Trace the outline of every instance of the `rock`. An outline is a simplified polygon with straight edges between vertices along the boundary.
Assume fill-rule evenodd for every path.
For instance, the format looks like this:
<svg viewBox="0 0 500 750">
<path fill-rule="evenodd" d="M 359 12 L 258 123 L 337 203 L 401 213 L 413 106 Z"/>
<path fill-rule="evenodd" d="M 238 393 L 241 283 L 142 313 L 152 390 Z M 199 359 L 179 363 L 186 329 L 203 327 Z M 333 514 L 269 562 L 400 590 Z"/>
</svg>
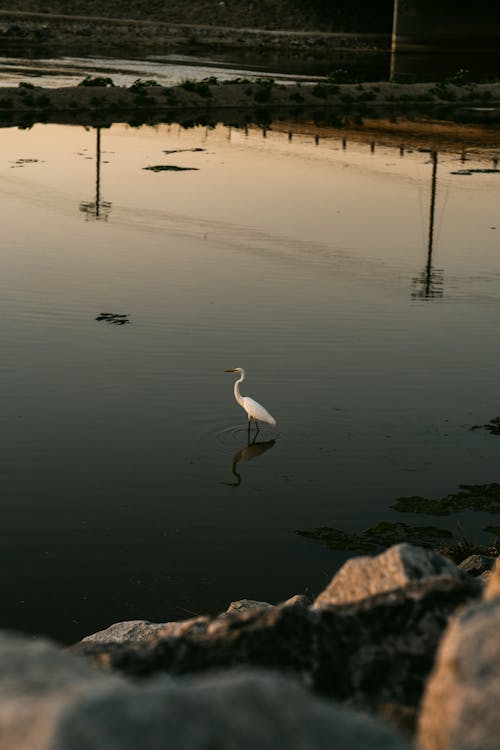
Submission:
<svg viewBox="0 0 500 750">
<path fill-rule="evenodd" d="M 382 711 L 385 703 L 397 704 L 403 713 L 408 708 L 414 713 L 420 699 L 424 683 L 432 668 L 435 651 L 450 614 L 459 606 L 480 595 L 483 587 L 473 579 L 463 573 L 461 577 L 437 577 L 412 583 L 405 587 L 346 605 L 314 609 L 301 606 L 272 607 L 231 614 L 213 619 L 205 631 L 188 630 L 181 636 L 153 637 L 149 643 L 133 644 L 106 644 L 84 640 L 73 649 L 86 655 L 101 667 L 120 670 L 133 676 L 143 676 L 162 671 L 177 675 L 243 666 L 271 669 L 298 676 L 306 686 L 342 701 L 348 700 L 359 707 Z"/>
<path fill-rule="evenodd" d="M 459 564 L 458 567 L 465 572 L 474 577 L 478 577 L 485 572 L 491 570 L 495 562 L 495 558 L 489 556 L 478 554 L 473 554 L 468 557 Z"/>
<path fill-rule="evenodd" d="M 500 558 L 498 558 L 492 570 L 489 578 L 487 584 L 484 596 L 488 599 L 496 597 L 500 595 Z"/>
<path fill-rule="evenodd" d="M 312 600 L 308 596 L 301 594 L 296 594 L 283 602 L 278 606 L 295 606 L 308 607 L 312 604 Z"/>
<path fill-rule="evenodd" d="M 247 599 L 242 599 L 230 603 L 226 611 L 228 613 L 237 612 L 241 612 L 245 611 L 258 609 L 269 608 L 273 606 L 272 604 L 265 602 Z"/>
<path fill-rule="evenodd" d="M 79 657 L 66 652 L 47 641 L 27 639 L 0 632 L 0 747 L 11 750 L 35 750 L 52 747 L 56 718 L 62 707 L 98 693 L 102 689 L 119 686 L 124 682 L 120 677 L 101 674 Z"/>
<path fill-rule="evenodd" d="M 422 750 L 498 750 L 500 734 L 500 655 L 500 598 L 496 597 L 471 606 L 451 621 L 437 653 L 436 666 L 427 686 L 422 704 L 418 733 L 419 744 Z"/>
<path fill-rule="evenodd" d="M 134 643 L 138 644 L 149 643 L 156 638 L 167 637 L 179 637 L 191 630 L 195 630 L 199 632 L 205 632 L 210 621 L 208 617 L 199 617 L 177 622 L 153 623 L 143 620 L 125 621 L 113 624 L 107 628 L 85 637 L 82 641 L 95 643 L 112 644 Z"/>
<path fill-rule="evenodd" d="M 168 748 L 183 750 L 321 750 L 334 746 L 340 750 L 410 750 L 409 745 L 394 732 L 374 719 L 346 708 L 325 703 L 307 693 L 295 683 L 280 676 L 251 672 L 178 680 L 166 677 L 144 684 L 138 684 L 93 671 L 76 657 L 46 642 L 34 642 L 7 636 L 0 636 L 0 653 L 2 664 L 0 675 L 0 747 L 11 750 L 126 750 Z"/>
<path fill-rule="evenodd" d="M 452 562 L 435 552 L 406 543 L 402 543 L 392 547 L 375 557 L 363 556 L 349 559 L 338 572 L 324 591 L 314 601 L 313 608 L 318 608 L 358 601 L 371 596 L 403 587 L 413 582 L 438 576 L 450 576 L 458 579 L 465 575 Z"/>
</svg>

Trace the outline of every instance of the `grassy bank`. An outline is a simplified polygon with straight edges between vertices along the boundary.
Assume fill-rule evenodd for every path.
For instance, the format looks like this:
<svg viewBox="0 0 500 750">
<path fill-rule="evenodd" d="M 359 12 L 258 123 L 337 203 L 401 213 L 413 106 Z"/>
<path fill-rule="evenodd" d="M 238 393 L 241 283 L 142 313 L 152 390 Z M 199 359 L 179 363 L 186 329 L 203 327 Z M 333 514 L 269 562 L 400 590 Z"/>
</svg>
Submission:
<svg viewBox="0 0 500 750">
<path fill-rule="evenodd" d="M 497 120 L 500 115 L 500 84 L 447 83 L 433 84 L 393 84 L 385 82 L 374 84 L 340 84 L 332 80 L 314 84 L 281 85 L 269 79 L 220 81 L 214 78 L 197 81 L 187 80 L 174 87 L 159 86 L 153 81 L 137 81 L 128 88 L 114 86 L 110 78 L 87 78 L 79 86 L 45 90 L 30 83 L 20 83 L 18 87 L 0 89 L 0 115 L 17 117 L 30 113 L 43 120 L 53 113 L 91 114 L 112 117 L 124 112 L 143 112 L 170 114 L 178 110 L 191 111 L 193 115 L 218 109 L 271 111 L 275 113 L 288 109 L 312 113 L 317 110 L 329 112 L 332 117 L 348 112 L 367 117 L 391 117 L 402 113 L 419 114 L 443 112 L 446 117 L 454 116 L 460 120 Z"/>
</svg>

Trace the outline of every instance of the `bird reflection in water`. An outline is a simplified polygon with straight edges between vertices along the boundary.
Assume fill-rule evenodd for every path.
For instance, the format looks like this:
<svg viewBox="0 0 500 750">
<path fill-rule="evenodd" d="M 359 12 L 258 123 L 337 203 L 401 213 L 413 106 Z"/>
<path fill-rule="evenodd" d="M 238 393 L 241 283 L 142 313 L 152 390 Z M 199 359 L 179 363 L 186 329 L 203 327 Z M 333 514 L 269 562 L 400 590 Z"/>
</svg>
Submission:
<svg viewBox="0 0 500 750">
<path fill-rule="evenodd" d="M 233 455 L 231 471 L 237 480 L 233 482 L 224 482 L 222 483 L 228 486 L 239 486 L 241 483 L 241 475 L 237 470 L 237 466 L 240 461 L 249 461 L 261 455 L 272 448 L 277 440 L 273 439 L 265 441 L 257 441 L 258 432 L 251 441 L 249 433 L 248 438 L 248 443 Z"/>
</svg>

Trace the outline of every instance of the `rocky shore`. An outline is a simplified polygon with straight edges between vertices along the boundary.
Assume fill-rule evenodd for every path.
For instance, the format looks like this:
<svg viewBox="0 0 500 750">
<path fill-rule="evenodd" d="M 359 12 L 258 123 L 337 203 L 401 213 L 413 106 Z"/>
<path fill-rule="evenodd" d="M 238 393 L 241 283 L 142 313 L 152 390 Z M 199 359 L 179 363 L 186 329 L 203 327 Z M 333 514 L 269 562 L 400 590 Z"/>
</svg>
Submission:
<svg viewBox="0 0 500 750">
<path fill-rule="evenodd" d="M 66 650 L 46 641 L 23 638 L 5 633 L 0 636 L 0 746 L 9 750 L 103 750 L 170 747 L 182 750 L 318 750 L 333 746 L 339 750 L 407 749 L 436 750 L 491 750 L 498 747 L 500 683 L 500 565 L 489 558 L 476 556 L 458 566 L 435 552 L 404 543 L 390 548 L 376 557 L 351 558 L 313 602 L 300 595 L 277 605 L 245 600 L 234 602 L 218 617 L 198 617 L 180 622 L 154 623 L 143 621 L 117 623 Z"/>
</svg>

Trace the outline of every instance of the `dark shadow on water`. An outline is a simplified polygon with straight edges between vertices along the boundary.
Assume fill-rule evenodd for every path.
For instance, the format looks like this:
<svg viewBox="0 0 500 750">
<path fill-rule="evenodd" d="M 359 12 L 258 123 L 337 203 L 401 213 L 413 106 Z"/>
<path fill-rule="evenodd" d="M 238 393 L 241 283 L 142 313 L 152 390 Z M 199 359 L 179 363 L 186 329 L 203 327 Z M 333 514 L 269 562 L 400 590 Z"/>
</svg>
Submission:
<svg viewBox="0 0 500 750">
<path fill-rule="evenodd" d="M 250 433 L 248 433 L 248 443 L 233 455 L 231 470 L 236 479 L 234 482 L 223 482 L 224 485 L 236 487 L 240 485 L 242 480 L 240 474 L 237 470 L 238 463 L 243 461 L 247 462 L 261 455 L 271 449 L 277 441 L 273 439 L 265 441 L 257 441 L 258 433 L 257 431 L 252 440 Z"/>
</svg>

